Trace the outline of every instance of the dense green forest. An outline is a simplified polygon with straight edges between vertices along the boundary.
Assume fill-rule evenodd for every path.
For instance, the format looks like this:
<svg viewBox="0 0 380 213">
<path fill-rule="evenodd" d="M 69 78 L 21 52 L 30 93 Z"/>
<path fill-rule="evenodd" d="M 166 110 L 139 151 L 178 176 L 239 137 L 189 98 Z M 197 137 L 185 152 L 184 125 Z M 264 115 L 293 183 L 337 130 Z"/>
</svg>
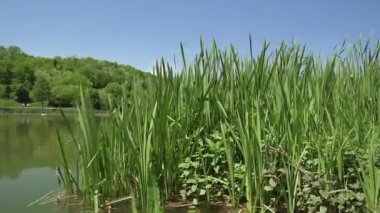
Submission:
<svg viewBox="0 0 380 213">
<path fill-rule="evenodd" d="M 92 103 L 95 109 L 101 109 L 107 108 L 108 97 L 118 98 L 121 97 L 123 92 L 127 93 L 132 91 L 136 83 L 144 85 L 147 80 L 153 75 L 141 71 L 131 66 L 102 60 L 97 60 L 89 57 L 85 58 L 71 57 L 64 58 L 58 56 L 53 58 L 39 57 L 32 56 L 25 53 L 17 46 L 10 46 L 8 47 L 0 46 L 0 104 L 8 101 L 16 101 L 25 106 L 32 102 L 38 102 L 42 106 L 46 105 L 54 107 L 72 107 L 75 103 L 79 94 L 78 90 L 80 86 L 89 91 Z"/>
</svg>

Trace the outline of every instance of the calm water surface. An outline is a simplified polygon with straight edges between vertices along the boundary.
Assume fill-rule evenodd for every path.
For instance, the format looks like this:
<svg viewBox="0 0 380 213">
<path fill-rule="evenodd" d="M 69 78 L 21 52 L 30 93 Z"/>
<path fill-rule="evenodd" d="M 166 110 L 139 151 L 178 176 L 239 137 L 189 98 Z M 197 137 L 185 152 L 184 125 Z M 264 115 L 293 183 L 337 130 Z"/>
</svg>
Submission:
<svg viewBox="0 0 380 213">
<path fill-rule="evenodd" d="M 54 202 L 50 204 L 27 207 L 27 205 L 49 192 L 54 190 L 58 191 L 57 177 L 55 173 L 56 166 L 60 164 L 61 160 L 58 146 L 56 130 L 59 129 L 65 139 L 69 138 L 65 128 L 63 119 L 57 115 L 50 115 L 46 116 L 36 115 L 12 115 L 14 114 L 4 115 L 0 114 L 0 212 L 15 213 L 29 212 L 32 213 L 36 212 L 43 213 L 57 212 L 61 213 L 74 212 L 81 212 L 76 209 L 62 205 L 58 205 Z"/>
</svg>

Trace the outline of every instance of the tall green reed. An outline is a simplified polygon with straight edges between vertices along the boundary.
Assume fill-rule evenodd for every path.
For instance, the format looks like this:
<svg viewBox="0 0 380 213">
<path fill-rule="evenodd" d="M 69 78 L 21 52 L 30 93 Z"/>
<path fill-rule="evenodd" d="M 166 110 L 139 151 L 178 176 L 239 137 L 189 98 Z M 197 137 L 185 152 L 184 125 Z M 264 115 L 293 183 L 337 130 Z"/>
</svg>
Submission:
<svg viewBox="0 0 380 213">
<path fill-rule="evenodd" d="M 227 190 L 222 191 L 234 206 L 239 206 L 239 200 L 247 199 L 248 212 L 281 211 L 294 212 L 304 207 L 308 195 L 302 198 L 302 189 L 309 184 L 309 179 L 317 177 L 321 184 L 315 190 L 330 193 L 347 190 L 353 178 L 347 174 L 356 164 L 363 165 L 368 162 L 351 153 L 367 153 L 369 159 L 376 157 L 377 152 L 366 152 L 371 148 L 378 150 L 376 143 L 378 132 L 380 109 L 379 43 L 373 46 L 359 42 L 351 46 L 351 50 L 343 51 L 325 60 L 308 52 L 305 46 L 281 43 L 278 48 L 270 52 L 268 43 L 264 43 L 258 56 L 254 58 L 250 39 L 250 56 L 242 58 L 233 46 L 225 50 L 220 50 L 214 41 L 209 49 L 200 41 L 200 51 L 192 63 L 187 62 L 182 44 L 181 49 L 183 62 L 182 71 L 177 72 L 164 60 L 158 60 L 154 68 L 155 76 L 143 82 L 135 82 L 133 91 L 130 96 L 124 95 L 123 100 L 110 100 L 110 112 L 103 122 L 99 122 L 88 108 L 83 94 L 78 110 L 79 135 L 73 139 L 79 153 L 80 189 L 88 202 L 92 202 L 93 193 L 98 190 L 102 198 L 134 195 L 139 210 L 145 212 L 160 211 L 156 204 L 163 205 L 164 201 L 177 198 L 182 187 L 179 165 L 196 153 L 199 140 L 212 142 L 214 135 L 220 135 L 224 150 L 225 165 L 220 165 L 227 170 L 222 174 L 209 169 L 213 165 L 207 160 L 202 160 L 201 176 L 219 179 L 226 178 Z M 367 170 L 376 167 L 371 163 L 369 167 L 361 166 L 362 173 L 354 175 L 355 180 L 361 180 L 362 190 L 366 192 L 368 206 L 377 206 L 378 191 L 372 181 L 376 173 Z M 234 165 L 241 162 L 245 169 L 243 182 L 236 178 L 237 172 Z M 206 194 L 195 197 L 207 200 L 218 199 L 208 190 Z M 364 140 L 368 129 L 375 131 L 373 140 Z M 61 155 L 65 156 L 64 145 L 61 141 Z M 64 170 L 70 170 L 66 158 Z M 149 199 L 153 191 L 155 199 Z M 334 205 L 325 200 L 325 205 Z M 237 185 L 243 186 L 239 191 Z"/>
</svg>

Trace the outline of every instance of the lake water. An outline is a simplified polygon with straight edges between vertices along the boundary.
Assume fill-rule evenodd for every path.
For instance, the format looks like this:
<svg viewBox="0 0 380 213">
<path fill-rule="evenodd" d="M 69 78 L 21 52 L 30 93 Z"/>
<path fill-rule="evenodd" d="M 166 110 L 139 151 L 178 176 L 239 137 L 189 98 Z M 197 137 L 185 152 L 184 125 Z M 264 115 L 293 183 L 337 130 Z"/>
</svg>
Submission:
<svg viewBox="0 0 380 213">
<path fill-rule="evenodd" d="M 12 114 L 6 115 L 0 114 L 0 212 L 15 213 L 27 212 L 32 213 L 36 212 L 40 213 L 57 212 L 57 213 L 78 212 L 78 210 L 64 205 L 58 205 L 54 202 L 44 205 L 35 205 L 27 208 L 27 205 L 49 192 L 54 191 L 59 191 L 58 186 L 57 177 L 55 171 L 56 166 L 60 164 L 61 158 L 58 146 L 56 129 L 59 129 L 62 133 L 64 138 L 68 139 L 63 120 L 60 116 L 56 115 L 40 116 L 42 115 L 16 115 Z"/>
</svg>

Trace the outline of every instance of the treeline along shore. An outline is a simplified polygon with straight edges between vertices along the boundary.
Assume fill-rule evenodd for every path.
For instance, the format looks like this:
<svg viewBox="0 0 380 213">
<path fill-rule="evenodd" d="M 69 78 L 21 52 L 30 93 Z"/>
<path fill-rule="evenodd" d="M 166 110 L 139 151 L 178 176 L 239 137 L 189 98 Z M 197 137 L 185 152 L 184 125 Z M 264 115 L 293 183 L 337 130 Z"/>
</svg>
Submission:
<svg viewBox="0 0 380 213">
<path fill-rule="evenodd" d="M 8 47 L 0 46 L 0 107 L 11 107 L 24 105 L 25 106 L 31 103 L 36 107 L 36 103 L 42 107 L 46 106 L 53 107 L 73 107 L 79 98 L 79 87 L 88 91 L 92 105 L 95 109 L 107 109 L 109 98 L 119 100 L 123 93 L 129 94 L 137 86 L 142 85 L 142 89 L 146 87 L 147 82 L 153 75 L 143 72 L 129 65 L 124 65 L 103 60 L 98 60 L 90 57 L 82 58 L 73 56 L 64 58 L 59 56 L 51 58 L 28 55 L 16 46 L 10 46 Z M 26 108 L 22 111 L 34 111 Z"/>
</svg>

